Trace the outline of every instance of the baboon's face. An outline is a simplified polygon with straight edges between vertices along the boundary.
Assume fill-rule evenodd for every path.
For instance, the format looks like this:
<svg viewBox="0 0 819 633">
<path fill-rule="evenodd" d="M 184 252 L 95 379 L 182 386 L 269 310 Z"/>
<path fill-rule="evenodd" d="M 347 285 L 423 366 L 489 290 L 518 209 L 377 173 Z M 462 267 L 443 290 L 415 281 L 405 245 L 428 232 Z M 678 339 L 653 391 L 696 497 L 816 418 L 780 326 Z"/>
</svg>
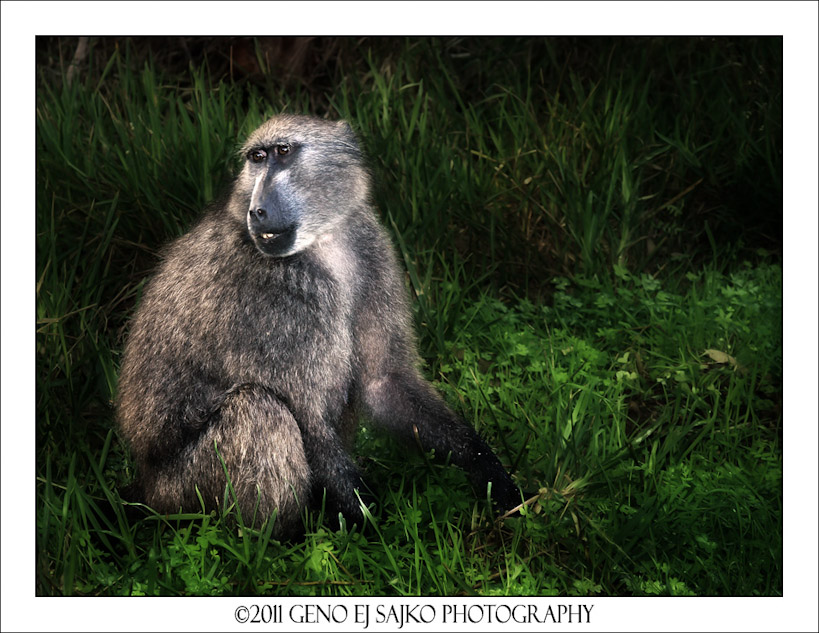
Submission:
<svg viewBox="0 0 819 633">
<path fill-rule="evenodd" d="M 252 134 L 243 148 L 245 164 L 237 182 L 246 214 L 244 220 L 251 239 L 262 254 L 277 257 L 289 256 L 307 248 L 317 239 L 334 231 L 351 209 L 366 202 L 369 181 L 361 162 L 360 151 L 350 126 L 343 122 L 329 122 L 312 118 L 287 115 L 272 118 Z"/>
</svg>

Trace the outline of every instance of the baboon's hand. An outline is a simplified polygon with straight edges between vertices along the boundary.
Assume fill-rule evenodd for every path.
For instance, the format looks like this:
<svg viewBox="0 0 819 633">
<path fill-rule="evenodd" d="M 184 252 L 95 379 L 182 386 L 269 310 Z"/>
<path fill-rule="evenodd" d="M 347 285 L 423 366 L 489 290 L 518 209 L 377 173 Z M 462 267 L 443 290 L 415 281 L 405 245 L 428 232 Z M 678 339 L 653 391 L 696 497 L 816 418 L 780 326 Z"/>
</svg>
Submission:
<svg viewBox="0 0 819 633">
<path fill-rule="evenodd" d="M 359 490 L 358 495 L 351 499 L 346 499 L 343 501 L 328 496 L 327 502 L 328 514 L 328 523 L 335 530 L 340 529 L 342 524 L 341 517 L 348 530 L 352 530 L 355 525 L 359 531 L 365 528 L 366 522 L 365 514 L 363 508 L 367 508 L 368 513 L 375 508 L 375 498 L 369 492 L 365 491 Z"/>
<path fill-rule="evenodd" d="M 482 460 L 478 462 L 472 476 L 474 486 L 479 490 L 483 488 L 484 493 L 489 495 L 493 509 L 498 515 L 503 515 L 517 507 L 523 502 L 521 491 L 496 457 L 491 453 Z"/>
</svg>

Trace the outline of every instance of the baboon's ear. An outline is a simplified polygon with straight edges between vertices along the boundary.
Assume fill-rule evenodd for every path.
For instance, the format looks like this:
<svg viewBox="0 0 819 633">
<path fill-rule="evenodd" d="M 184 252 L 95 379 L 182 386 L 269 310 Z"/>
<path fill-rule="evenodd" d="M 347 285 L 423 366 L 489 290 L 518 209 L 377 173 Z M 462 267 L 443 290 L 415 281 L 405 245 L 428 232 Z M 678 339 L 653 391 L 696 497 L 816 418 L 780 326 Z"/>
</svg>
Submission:
<svg viewBox="0 0 819 633">
<path fill-rule="evenodd" d="M 336 123 L 337 130 L 343 134 L 345 139 L 346 140 L 356 145 L 358 144 L 357 139 L 355 132 L 349 122 L 341 120 Z"/>
</svg>

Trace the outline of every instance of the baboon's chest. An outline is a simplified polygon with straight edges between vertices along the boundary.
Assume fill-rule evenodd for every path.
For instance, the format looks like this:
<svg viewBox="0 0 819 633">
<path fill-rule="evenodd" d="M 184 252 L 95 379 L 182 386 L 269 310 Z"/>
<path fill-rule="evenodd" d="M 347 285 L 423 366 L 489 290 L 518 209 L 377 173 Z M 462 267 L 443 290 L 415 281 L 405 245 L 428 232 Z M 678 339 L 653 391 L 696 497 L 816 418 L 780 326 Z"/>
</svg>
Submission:
<svg viewBox="0 0 819 633">
<path fill-rule="evenodd" d="M 225 316 L 230 319 L 233 342 L 225 359 L 225 370 L 235 372 L 237 382 L 260 382 L 286 393 L 309 392 L 333 399 L 348 388 L 351 377 L 353 349 L 352 325 L 353 313 L 353 291 L 342 278 L 329 274 L 326 269 L 310 261 L 295 261 L 292 265 L 275 268 L 267 277 L 237 282 L 239 297 L 235 305 L 225 305 Z"/>
</svg>

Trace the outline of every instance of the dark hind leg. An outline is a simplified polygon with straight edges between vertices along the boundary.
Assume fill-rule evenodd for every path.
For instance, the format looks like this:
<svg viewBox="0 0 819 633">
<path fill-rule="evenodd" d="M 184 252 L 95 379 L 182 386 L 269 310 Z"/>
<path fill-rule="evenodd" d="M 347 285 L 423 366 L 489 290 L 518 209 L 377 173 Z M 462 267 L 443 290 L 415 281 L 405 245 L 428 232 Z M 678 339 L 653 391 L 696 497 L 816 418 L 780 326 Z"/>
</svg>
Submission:
<svg viewBox="0 0 819 633">
<path fill-rule="evenodd" d="M 232 489 L 227 496 L 228 503 L 236 502 L 244 523 L 259 525 L 266 518 L 276 513 L 275 535 L 282 535 L 297 531 L 301 525 L 301 510 L 307 504 L 310 491 L 310 471 L 305 454 L 301 433 L 294 417 L 280 399 L 263 387 L 250 384 L 237 387 L 228 392 L 197 439 L 186 447 L 175 461 L 142 481 L 144 497 L 148 505 L 161 512 L 196 511 L 202 507 L 197 494 L 197 487 L 207 510 L 223 508 L 227 483 L 225 475 L 226 468 Z"/>
</svg>

